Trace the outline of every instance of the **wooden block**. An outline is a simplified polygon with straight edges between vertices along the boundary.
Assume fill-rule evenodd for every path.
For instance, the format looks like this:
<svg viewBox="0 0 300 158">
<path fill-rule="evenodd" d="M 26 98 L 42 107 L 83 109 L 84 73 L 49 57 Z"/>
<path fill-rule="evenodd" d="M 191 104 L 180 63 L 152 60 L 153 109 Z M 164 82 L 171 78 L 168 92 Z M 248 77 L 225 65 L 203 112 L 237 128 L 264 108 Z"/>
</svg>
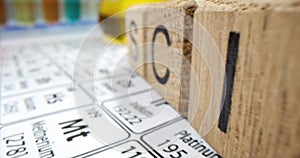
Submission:
<svg viewBox="0 0 300 158">
<path fill-rule="evenodd" d="M 126 25 L 127 43 L 129 50 L 128 54 L 128 58 L 130 63 L 133 68 L 140 76 L 145 77 L 145 64 L 144 66 L 145 58 L 145 49 L 144 45 L 145 41 L 145 30 L 146 28 L 144 27 L 145 17 L 146 5 L 140 5 L 138 6 L 132 7 L 127 10 L 125 18 L 126 18 Z"/>
<path fill-rule="evenodd" d="M 264 3 L 258 1 L 249 3 L 245 1 L 233 2 L 223 2 L 218 1 L 201 4 L 195 14 L 194 29 L 194 46 L 192 56 L 192 68 L 195 72 L 196 79 L 191 79 L 189 120 L 202 137 L 225 158 L 248 158 L 252 157 L 263 158 L 285 157 L 294 158 L 300 158 L 300 104 L 299 100 L 300 92 L 300 76 L 299 72 L 300 64 L 300 1 L 272 1 Z M 195 90 L 197 83 L 200 88 L 200 93 L 191 93 Z"/>
<path fill-rule="evenodd" d="M 168 102 L 184 116 L 187 116 L 189 89 L 190 68 L 191 54 L 191 50 L 192 48 L 190 40 L 192 40 L 193 26 L 193 14 L 197 7 L 195 0 L 176 0 L 164 3 L 158 7 L 147 9 L 145 24 L 147 28 L 145 34 L 146 35 L 145 42 L 147 44 L 145 48 L 146 56 L 146 79 L 154 88 L 159 93 L 164 96 L 167 102 Z"/>
</svg>

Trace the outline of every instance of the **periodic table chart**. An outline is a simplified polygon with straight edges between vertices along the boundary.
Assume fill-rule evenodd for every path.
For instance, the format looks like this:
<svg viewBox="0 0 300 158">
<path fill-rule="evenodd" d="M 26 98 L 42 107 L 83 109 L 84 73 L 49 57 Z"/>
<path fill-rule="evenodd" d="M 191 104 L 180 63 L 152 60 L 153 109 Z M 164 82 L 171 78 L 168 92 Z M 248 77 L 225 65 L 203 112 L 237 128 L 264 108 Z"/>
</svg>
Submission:
<svg viewBox="0 0 300 158">
<path fill-rule="evenodd" d="M 77 157 L 120 158 L 215 158 L 222 157 L 210 147 L 197 133 L 184 118 L 183 118 L 157 93 L 151 87 L 144 79 L 135 74 L 129 65 L 126 56 L 127 50 L 125 46 L 119 45 L 112 45 L 108 46 L 97 38 L 91 39 L 87 47 L 81 47 L 83 38 L 75 35 L 68 37 L 50 38 L 42 40 L 5 42 L 1 43 L 1 125 L 1 157 L 14 158 L 47 158 L 54 157 L 58 158 Z M 101 61 L 97 60 L 101 51 L 102 52 Z M 91 63 L 95 63 L 96 67 L 90 67 Z M 83 57 L 77 54 L 84 53 Z"/>
</svg>

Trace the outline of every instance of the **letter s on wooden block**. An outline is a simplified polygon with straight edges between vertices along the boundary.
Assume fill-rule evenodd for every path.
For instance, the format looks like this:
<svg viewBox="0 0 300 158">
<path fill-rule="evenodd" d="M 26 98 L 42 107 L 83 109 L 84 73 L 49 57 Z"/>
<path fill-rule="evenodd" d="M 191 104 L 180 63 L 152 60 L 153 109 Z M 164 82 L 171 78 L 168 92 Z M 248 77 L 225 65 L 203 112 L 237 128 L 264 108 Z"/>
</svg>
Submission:
<svg viewBox="0 0 300 158">
<path fill-rule="evenodd" d="M 187 0 L 183 1 L 175 0 L 169 2 L 163 3 L 159 6 L 147 9 L 145 24 L 147 28 L 145 32 L 145 41 L 146 45 L 145 49 L 146 55 L 145 59 L 148 64 L 146 64 L 146 80 L 153 85 L 154 89 L 163 96 L 164 96 L 167 102 L 169 103 L 184 116 L 187 116 L 189 91 L 190 72 L 191 50 L 191 43 L 193 31 L 193 14 L 197 7 L 195 0 Z"/>
<path fill-rule="evenodd" d="M 144 24 L 146 19 L 145 18 L 145 10 L 151 5 L 137 5 L 126 10 L 126 16 L 125 14 L 126 22 L 126 26 L 127 42 L 129 50 L 128 54 L 128 58 L 130 63 L 132 67 L 140 76 L 145 77 L 145 64 L 144 66 L 145 58 L 145 45 L 144 47 L 145 41 L 145 30 L 146 28 Z"/>
<path fill-rule="evenodd" d="M 202 137 L 224 157 L 241 157 L 245 158 L 256 157 L 272 158 L 277 157 L 291 157 L 296 158 L 300 156 L 300 125 L 300 104 L 299 100 L 300 92 L 300 76 L 299 72 L 300 64 L 300 16 L 299 1 L 278 1 L 262 2 L 256 1 L 250 4 L 243 0 L 231 3 L 218 3 L 208 2 L 204 4 L 199 4 L 199 9 L 195 12 L 194 31 L 194 46 L 192 56 L 192 67 L 195 72 L 197 79 L 191 79 L 191 85 L 199 84 L 201 93 L 195 93 L 195 87 L 190 87 L 189 120 Z M 221 53 L 214 55 L 213 50 Z"/>
</svg>

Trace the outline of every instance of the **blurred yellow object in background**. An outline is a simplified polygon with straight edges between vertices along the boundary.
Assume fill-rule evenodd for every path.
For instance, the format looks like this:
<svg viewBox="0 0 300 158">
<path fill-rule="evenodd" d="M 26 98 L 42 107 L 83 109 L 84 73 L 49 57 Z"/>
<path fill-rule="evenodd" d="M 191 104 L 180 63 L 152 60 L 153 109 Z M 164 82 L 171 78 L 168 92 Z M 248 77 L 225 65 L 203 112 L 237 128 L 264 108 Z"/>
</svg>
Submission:
<svg viewBox="0 0 300 158">
<path fill-rule="evenodd" d="M 102 0 L 100 5 L 99 12 L 99 21 L 101 25 L 103 32 L 108 40 L 112 40 L 113 37 L 114 42 L 126 43 L 125 32 L 125 13 L 126 9 L 133 5 L 150 3 L 153 2 L 157 2 L 168 1 L 166 0 Z M 115 15 L 112 17 L 110 16 Z"/>
<path fill-rule="evenodd" d="M 35 2 L 32 0 L 13 0 L 13 12 L 16 19 L 20 25 L 33 25 L 35 22 Z"/>
</svg>

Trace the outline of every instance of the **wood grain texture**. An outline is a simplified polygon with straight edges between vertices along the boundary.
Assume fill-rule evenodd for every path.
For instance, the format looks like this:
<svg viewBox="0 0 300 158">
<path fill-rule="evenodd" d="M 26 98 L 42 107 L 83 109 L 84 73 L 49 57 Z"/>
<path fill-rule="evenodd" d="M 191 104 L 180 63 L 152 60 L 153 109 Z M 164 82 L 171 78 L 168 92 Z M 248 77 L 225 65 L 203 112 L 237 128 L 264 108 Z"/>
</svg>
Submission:
<svg viewBox="0 0 300 158">
<path fill-rule="evenodd" d="M 201 134 L 205 133 L 204 139 L 224 157 L 229 158 L 248 158 L 252 157 L 275 158 L 287 157 L 292 158 L 300 158 L 300 110 L 298 98 L 300 95 L 300 76 L 299 72 L 300 64 L 300 5 L 299 1 L 271 1 L 262 3 L 258 1 L 241 1 L 237 2 L 227 1 L 213 1 L 211 2 L 201 3 L 195 14 L 194 31 L 194 43 L 197 49 L 193 49 L 192 58 L 192 67 L 196 75 L 197 79 L 191 79 L 191 85 L 199 84 L 200 88 L 200 93 L 191 93 L 195 91 L 195 86 L 191 86 L 190 90 L 190 104 L 189 119 L 193 126 Z M 223 122 L 216 119 L 210 131 L 204 131 L 210 128 L 201 126 L 206 119 L 212 93 L 217 93 L 217 98 L 213 101 L 219 108 L 214 109 L 213 115 L 219 115 L 222 110 L 221 106 L 221 102 L 227 99 L 230 99 L 230 106 L 227 110 L 228 118 L 228 123 L 225 130 L 220 128 L 224 128 Z M 211 71 L 219 72 L 227 72 L 227 75 L 234 71 L 232 85 L 226 85 L 227 88 L 232 87 L 231 94 L 225 94 L 223 89 L 219 92 L 214 92 L 214 89 L 211 77 Z M 198 52 L 212 50 L 216 46 L 218 47 L 223 66 L 223 70 L 211 70 L 206 63 L 220 63 L 215 56 L 202 56 L 203 52 Z M 204 31 L 196 25 L 196 21 L 203 26 L 215 43 L 205 43 L 208 41 Z M 238 46 L 237 58 L 235 66 L 229 66 L 234 63 L 233 56 L 228 53 L 233 51 L 236 43 Z M 219 83 L 228 83 L 221 75 Z M 238 35 L 238 43 L 233 41 L 237 36 L 230 36 L 234 33 Z M 221 94 L 225 95 L 223 100 Z M 217 85 L 219 88 L 223 86 Z"/>
<path fill-rule="evenodd" d="M 154 87 L 160 94 L 164 96 L 167 102 L 168 102 L 184 116 L 187 116 L 188 107 L 189 87 L 191 53 L 192 46 L 191 43 L 193 31 L 193 14 L 197 7 L 196 2 L 192 0 L 187 0 L 183 1 L 177 0 L 167 2 L 155 8 L 147 9 L 146 19 L 146 25 L 147 27 L 145 35 L 146 35 L 145 42 L 149 44 L 146 47 L 146 60 L 148 63 L 146 66 L 146 80 L 151 84 L 155 85 Z"/>
</svg>

